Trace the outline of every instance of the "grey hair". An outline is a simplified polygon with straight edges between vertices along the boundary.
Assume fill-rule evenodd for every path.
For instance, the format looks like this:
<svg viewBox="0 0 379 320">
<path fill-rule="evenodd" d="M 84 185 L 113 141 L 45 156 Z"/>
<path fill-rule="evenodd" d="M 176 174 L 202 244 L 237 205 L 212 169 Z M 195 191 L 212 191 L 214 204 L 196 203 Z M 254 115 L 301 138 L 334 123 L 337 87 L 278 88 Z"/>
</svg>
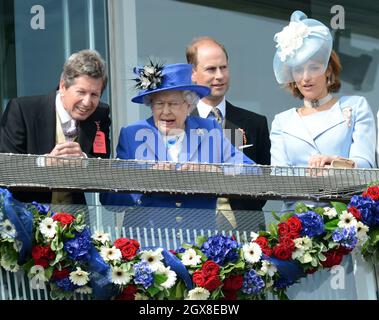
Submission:
<svg viewBox="0 0 379 320">
<path fill-rule="evenodd" d="M 182 92 L 183 98 L 190 106 L 189 109 L 189 113 L 191 113 L 197 105 L 197 104 L 200 99 L 200 98 L 196 92 L 188 90 L 185 90 L 181 91 Z M 143 103 L 147 106 L 152 106 L 152 96 L 153 95 L 149 94 L 143 97 Z"/>
<path fill-rule="evenodd" d="M 102 87 L 102 92 L 107 85 L 108 79 L 107 70 L 104 61 L 99 53 L 95 50 L 86 49 L 72 54 L 66 61 L 63 67 L 63 71 L 61 75 L 61 80 L 63 80 L 65 88 L 67 88 L 74 84 L 77 77 L 84 76 L 88 76 L 95 79 L 99 79 L 101 78 L 103 82 Z"/>
</svg>

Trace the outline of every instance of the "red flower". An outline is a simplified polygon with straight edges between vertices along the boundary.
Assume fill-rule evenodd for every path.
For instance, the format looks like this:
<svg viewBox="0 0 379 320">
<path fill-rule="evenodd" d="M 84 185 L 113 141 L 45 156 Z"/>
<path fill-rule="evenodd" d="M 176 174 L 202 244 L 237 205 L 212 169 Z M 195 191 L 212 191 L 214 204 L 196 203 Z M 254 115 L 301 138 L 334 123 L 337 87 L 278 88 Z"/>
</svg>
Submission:
<svg viewBox="0 0 379 320">
<path fill-rule="evenodd" d="M 52 251 L 50 246 L 45 246 L 37 245 L 32 247 L 32 256 L 35 265 L 40 265 L 45 268 L 49 266 L 49 260 L 51 260 L 55 259 L 55 253 Z"/>
<path fill-rule="evenodd" d="M 54 221 L 58 221 L 63 225 L 67 225 L 71 223 L 75 220 L 75 217 L 72 215 L 67 213 L 61 212 L 62 213 L 57 213 L 52 217 Z"/>
<path fill-rule="evenodd" d="M 286 260 L 290 259 L 292 254 L 291 249 L 281 244 L 277 244 L 273 249 L 274 256 L 282 260 Z"/>
<path fill-rule="evenodd" d="M 115 300 L 135 300 L 135 295 L 137 292 L 137 286 L 131 284 L 124 288 L 122 292 L 122 293 L 115 298 Z"/>
<path fill-rule="evenodd" d="M 371 187 L 370 187 L 361 195 L 364 197 L 372 199 L 374 201 L 375 201 L 379 200 L 379 187 L 375 186 Z"/>
<path fill-rule="evenodd" d="M 283 222 L 282 222 L 278 224 L 278 232 L 280 236 L 284 236 L 288 234 L 290 230 L 290 229 L 287 223 Z"/>
<path fill-rule="evenodd" d="M 291 216 L 287 221 L 288 227 L 289 225 L 290 232 L 296 233 L 298 234 L 302 230 L 302 226 L 301 222 L 299 218 L 295 216 Z"/>
<path fill-rule="evenodd" d="M 205 262 L 202 268 L 203 273 L 205 277 L 214 275 L 218 275 L 219 274 L 219 270 L 220 268 L 218 264 L 213 261 L 209 260 Z"/>
<path fill-rule="evenodd" d="M 53 271 L 52 277 L 52 279 L 57 280 L 59 280 L 68 277 L 70 273 L 70 270 L 67 268 L 65 268 L 61 270 L 55 268 Z"/>
<path fill-rule="evenodd" d="M 272 248 L 268 247 L 264 247 L 266 248 L 261 248 L 263 253 L 264 254 L 268 256 L 270 256 L 274 253 L 273 252 Z"/>
<path fill-rule="evenodd" d="M 211 292 L 213 291 L 219 287 L 223 284 L 218 275 L 210 275 L 209 277 L 205 278 L 204 286 L 207 290 Z"/>
<path fill-rule="evenodd" d="M 229 290 L 223 290 L 224 297 L 223 300 L 237 300 L 237 291 Z"/>
<path fill-rule="evenodd" d="M 114 243 L 115 247 L 119 249 L 120 249 L 123 258 L 127 260 L 131 260 L 136 256 L 138 249 L 139 251 L 140 246 L 139 242 L 133 239 L 125 238 L 118 238 Z"/>
<path fill-rule="evenodd" d="M 268 239 L 266 237 L 260 236 L 254 241 L 258 244 L 259 244 L 262 249 L 265 247 L 268 247 L 269 245 Z"/>
<path fill-rule="evenodd" d="M 334 266 L 334 265 L 338 265 L 341 263 L 343 256 L 343 254 L 339 252 L 337 251 L 339 250 L 330 250 L 325 253 L 326 259 L 325 261 L 321 261 L 321 265 L 322 264 L 324 268 L 330 268 Z"/>
<path fill-rule="evenodd" d="M 316 272 L 317 270 L 317 268 L 310 268 L 305 271 L 307 274 L 312 274 Z"/>
<path fill-rule="evenodd" d="M 202 270 L 196 270 L 193 274 L 193 282 L 197 285 L 203 287 L 204 285 L 204 279 Z"/>
<path fill-rule="evenodd" d="M 349 212 L 357 219 L 355 220 L 361 221 L 361 217 L 362 219 L 360 211 L 356 208 L 357 207 L 352 206 L 348 208 L 348 212 Z"/>
<path fill-rule="evenodd" d="M 295 243 L 294 242 L 289 236 L 286 236 L 279 239 L 279 245 L 283 246 L 289 250 L 291 254 L 295 247 Z"/>
<path fill-rule="evenodd" d="M 223 290 L 228 291 L 237 291 L 242 288 L 243 280 L 243 276 L 241 275 L 232 275 L 230 276 L 224 280 L 224 283 Z"/>
</svg>

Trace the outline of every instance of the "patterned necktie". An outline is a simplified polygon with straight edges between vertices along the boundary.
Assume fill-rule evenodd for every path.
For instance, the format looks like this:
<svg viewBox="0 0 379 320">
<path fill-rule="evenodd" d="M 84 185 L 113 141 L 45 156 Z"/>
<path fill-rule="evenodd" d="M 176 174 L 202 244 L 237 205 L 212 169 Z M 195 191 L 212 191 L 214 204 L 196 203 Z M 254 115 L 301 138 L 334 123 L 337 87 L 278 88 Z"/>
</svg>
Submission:
<svg viewBox="0 0 379 320">
<path fill-rule="evenodd" d="M 219 124 L 222 125 L 223 119 L 221 111 L 216 107 L 212 107 L 211 113 L 212 113 Z"/>
<path fill-rule="evenodd" d="M 77 126 L 75 121 L 75 125 L 72 124 L 74 123 L 70 123 L 70 127 L 67 127 L 63 128 L 64 136 L 65 134 L 66 141 L 73 141 L 77 138 L 78 132 Z"/>
</svg>

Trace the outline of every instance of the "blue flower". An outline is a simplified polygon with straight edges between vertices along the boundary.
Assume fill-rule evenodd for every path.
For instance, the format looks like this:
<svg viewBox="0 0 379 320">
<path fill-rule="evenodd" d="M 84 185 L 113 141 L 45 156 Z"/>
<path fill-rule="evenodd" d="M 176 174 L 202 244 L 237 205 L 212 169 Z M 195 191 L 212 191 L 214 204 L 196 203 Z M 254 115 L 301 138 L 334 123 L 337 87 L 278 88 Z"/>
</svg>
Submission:
<svg viewBox="0 0 379 320">
<path fill-rule="evenodd" d="M 46 215 L 50 210 L 50 206 L 41 204 L 35 201 L 33 201 L 32 204 L 33 205 L 36 207 L 39 213 L 39 214 Z"/>
<path fill-rule="evenodd" d="M 332 237 L 334 241 L 339 243 L 343 246 L 349 249 L 354 249 L 358 241 L 356 227 L 352 226 L 352 227 L 345 228 L 341 229 L 341 228 L 337 229 L 333 232 Z"/>
<path fill-rule="evenodd" d="M 280 277 L 279 279 L 275 280 L 274 285 L 275 288 L 280 289 L 284 289 L 294 284 L 294 281 L 286 278 L 284 277 Z"/>
<path fill-rule="evenodd" d="M 75 232 L 75 238 L 69 240 L 64 243 L 64 249 L 68 254 L 69 258 L 73 260 L 85 260 L 85 261 L 89 259 L 89 250 L 90 250 L 92 246 L 91 237 L 89 230 L 86 228 L 80 233 Z"/>
<path fill-rule="evenodd" d="M 239 244 L 234 240 L 230 237 L 221 235 L 217 235 L 209 237 L 207 241 L 202 244 L 201 250 L 207 257 L 215 262 L 220 265 L 223 265 L 229 262 L 235 262 L 238 258 L 238 252 Z"/>
<path fill-rule="evenodd" d="M 68 291 L 71 292 L 78 288 L 80 286 L 78 286 L 71 282 L 72 281 L 68 278 L 70 277 L 66 277 L 55 281 L 55 283 L 58 287 L 64 291 Z"/>
<path fill-rule="evenodd" d="M 362 220 L 363 223 L 370 227 L 372 227 L 376 225 L 379 225 L 379 202 L 378 204 L 371 199 L 356 195 L 351 198 L 351 200 L 348 207 L 353 206 L 359 210 L 361 214 Z"/>
<path fill-rule="evenodd" d="M 313 211 L 309 211 L 305 213 L 301 213 L 294 215 L 297 216 L 301 221 L 302 226 L 301 235 L 303 236 L 307 236 L 311 238 L 320 235 L 325 232 L 324 231 L 324 225 L 323 218 L 319 215 Z"/>
<path fill-rule="evenodd" d="M 146 289 L 150 287 L 153 283 L 154 279 L 153 276 L 153 272 L 150 267 L 147 261 L 142 261 L 134 265 L 135 273 L 135 281 L 134 279 L 135 284 L 141 284 Z"/>
<path fill-rule="evenodd" d="M 256 270 L 250 270 L 249 272 L 245 273 L 242 287 L 241 291 L 247 294 L 260 294 L 262 291 L 264 287 L 264 282 L 260 276 L 254 271 Z"/>
</svg>

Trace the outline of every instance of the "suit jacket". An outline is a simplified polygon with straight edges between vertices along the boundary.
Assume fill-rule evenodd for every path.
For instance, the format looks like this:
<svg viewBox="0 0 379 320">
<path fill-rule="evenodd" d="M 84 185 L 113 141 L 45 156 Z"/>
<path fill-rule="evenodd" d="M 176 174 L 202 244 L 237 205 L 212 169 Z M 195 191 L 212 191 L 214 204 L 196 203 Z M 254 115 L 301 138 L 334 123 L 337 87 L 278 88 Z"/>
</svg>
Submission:
<svg viewBox="0 0 379 320">
<path fill-rule="evenodd" d="M 332 155 L 336 155 L 349 158 L 355 161 L 358 167 L 368 168 L 375 167 L 375 151 L 376 143 L 375 120 L 372 111 L 365 98 L 360 96 L 345 96 L 340 98 L 338 102 L 328 110 L 317 113 L 307 116 L 309 121 L 305 124 L 304 120 L 298 113 L 294 107 L 275 116 L 273 122 L 270 136 L 271 140 L 271 161 L 272 165 L 286 166 L 308 166 L 309 156 L 317 154 Z"/>
<path fill-rule="evenodd" d="M 237 107 L 226 101 L 225 129 L 230 129 L 231 135 L 231 140 L 232 144 L 238 146 L 238 140 L 236 136 L 242 129 L 245 134 L 246 140 L 245 145 L 249 145 L 252 144 L 252 146 L 242 149 L 244 154 L 258 164 L 266 165 L 270 165 L 270 141 L 267 120 L 265 116 Z M 230 199 L 230 204 L 233 210 L 262 210 L 262 208 L 266 202 L 265 200 L 245 199 Z M 195 115 L 199 115 L 196 107 L 192 114 Z"/>
<path fill-rule="evenodd" d="M 55 91 L 48 95 L 33 96 L 16 98 L 10 100 L 5 110 L 0 123 L 0 152 L 23 154 L 34 154 L 43 155 L 51 152 L 56 143 L 56 112 L 55 103 L 56 93 Z M 87 119 L 78 123 L 78 140 L 83 152 L 89 156 L 109 158 L 110 154 L 110 149 L 109 130 L 111 121 L 109 115 L 110 111 L 108 105 L 101 102 L 92 115 Z M 51 203 L 51 193 L 16 192 L 13 196 L 17 199 L 24 202 L 30 202 L 34 200 L 43 203 Z M 93 151 L 93 142 L 96 134 L 97 128 L 95 121 L 99 122 L 101 131 L 105 132 L 106 142 L 106 154 L 95 154 Z M 73 193 L 73 200 L 75 204 L 81 204 L 85 203 L 85 198 L 83 193 Z"/>
<path fill-rule="evenodd" d="M 252 164 L 253 162 L 239 151 L 235 149 L 223 135 L 222 129 L 215 120 L 204 119 L 190 116 L 186 118 L 185 129 L 185 136 L 183 142 L 182 150 L 179 156 L 179 162 L 237 163 Z M 117 149 L 117 158 L 124 159 L 153 160 L 156 161 L 172 161 L 159 131 L 156 127 L 152 116 L 149 119 L 140 121 L 127 127 L 121 128 Z M 149 207 L 173 207 L 214 209 L 216 204 L 216 198 L 207 196 L 200 196 L 192 197 L 184 195 L 152 195 L 109 193 L 103 193 L 100 197 L 101 204 L 112 205 L 133 205 Z"/>
</svg>

